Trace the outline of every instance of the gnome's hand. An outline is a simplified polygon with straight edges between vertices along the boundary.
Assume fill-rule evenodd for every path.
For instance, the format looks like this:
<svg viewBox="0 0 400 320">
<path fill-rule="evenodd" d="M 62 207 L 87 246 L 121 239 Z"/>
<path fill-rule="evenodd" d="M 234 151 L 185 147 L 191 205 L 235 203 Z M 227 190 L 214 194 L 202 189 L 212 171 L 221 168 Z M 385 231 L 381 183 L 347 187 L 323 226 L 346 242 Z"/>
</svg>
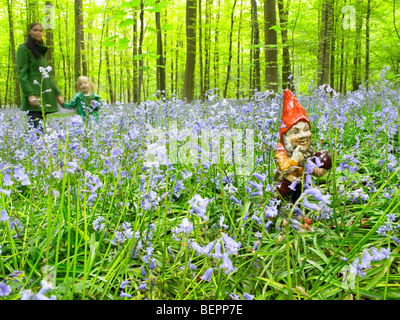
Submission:
<svg viewBox="0 0 400 320">
<path fill-rule="evenodd" d="M 295 150 L 294 150 L 292 155 L 291 158 L 299 163 L 303 160 L 304 156 L 302 152 L 301 151 L 301 146 L 297 146 Z"/>
</svg>

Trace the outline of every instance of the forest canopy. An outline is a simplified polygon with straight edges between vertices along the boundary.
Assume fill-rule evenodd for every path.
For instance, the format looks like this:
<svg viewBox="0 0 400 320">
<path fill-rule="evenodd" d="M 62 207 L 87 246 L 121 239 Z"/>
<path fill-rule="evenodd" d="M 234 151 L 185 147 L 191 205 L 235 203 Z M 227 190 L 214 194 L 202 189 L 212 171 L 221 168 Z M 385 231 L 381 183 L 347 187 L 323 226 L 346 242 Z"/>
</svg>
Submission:
<svg viewBox="0 0 400 320">
<path fill-rule="evenodd" d="M 49 49 L 47 58 L 54 71 L 54 77 L 66 100 L 74 95 L 74 83 L 78 75 L 86 75 L 95 83 L 98 93 L 109 102 L 135 102 L 156 98 L 158 92 L 170 99 L 173 93 L 177 98 L 201 99 L 208 90 L 219 89 L 219 96 L 238 99 L 247 98 L 253 95 L 255 89 L 260 91 L 271 90 L 278 91 L 285 88 L 305 90 L 311 85 L 329 84 L 335 91 L 342 92 L 358 90 L 359 86 L 378 81 L 382 70 L 387 68 L 386 77 L 390 80 L 398 80 L 399 73 L 400 51 L 398 32 L 400 25 L 400 3 L 386 0 L 361 0 L 345 1 L 323 0 L 302 1 L 296 0 L 186 0 L 137 0 L 129 1 L 103 0 L 64 0 L 42 1 L 33 0 L 17 1 L 2 1 L 0 8 L 1 21 L 9 21 L 1 25 L 3 36 L 0 60 L 0 105 L 20 106 L 19 86 L 17 82 L 15 53 L 18 45 L 24 42 L 29 24 L 36 21 L 41 22 L 44 27 L 43 37 Z"/>
</svg>

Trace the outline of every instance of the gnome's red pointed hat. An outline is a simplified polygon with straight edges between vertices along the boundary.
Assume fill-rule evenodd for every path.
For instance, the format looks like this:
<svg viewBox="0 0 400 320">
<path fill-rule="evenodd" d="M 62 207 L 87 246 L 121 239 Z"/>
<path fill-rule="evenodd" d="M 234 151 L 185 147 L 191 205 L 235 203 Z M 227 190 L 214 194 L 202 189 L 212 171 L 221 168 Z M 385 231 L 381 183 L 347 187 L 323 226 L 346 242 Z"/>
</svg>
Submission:
<svg viewBox="0 0 400 320">
<path fill-rule="evenodd" d="M 297 100 L 289 89 L 285 89 L 284 94 L 283 104 L 282 121 L 279 131 L 280 135 L 280 141 L 283 146 L 283 141 L 282 137 L 293 125 L 302 120 L 303 120 L 310 124 L 307 114 L 304 108 Z"/>
</svg>

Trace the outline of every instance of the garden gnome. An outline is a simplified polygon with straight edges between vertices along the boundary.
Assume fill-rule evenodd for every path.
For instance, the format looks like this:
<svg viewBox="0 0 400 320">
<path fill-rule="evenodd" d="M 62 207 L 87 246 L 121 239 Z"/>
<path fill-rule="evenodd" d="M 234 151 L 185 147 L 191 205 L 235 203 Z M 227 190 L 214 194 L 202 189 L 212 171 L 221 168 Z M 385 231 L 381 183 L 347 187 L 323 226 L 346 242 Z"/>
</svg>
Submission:
<svg viewBox="0 0 400 320">
<path fill-rule="evenodd" d="M 307 159 L 311 160 L 316 166 L 313 168 L 312 175 L 320 177 L 326 174 L 327 170 L 331 169 L 331 154 L 327 151 L 323 151 L 315 153 L 311 137 L 310 122 L 303 106 L 299 103 L 290 90 L 286 89 L 284 93 L 282 120 L 279 131 L 280 137 L 280 141 L 277 145 L 277 149 L 275 152 L 275 156 L 278 166 L 278 170 L 275 175 L 275 180 L 278 181 L 277 186 L 277 190 L 285 201 L 295 203 L 300 196 L 302 188 L 302 180 L 305 176 L 304 171 L 307 163 Z"/>
</svg>

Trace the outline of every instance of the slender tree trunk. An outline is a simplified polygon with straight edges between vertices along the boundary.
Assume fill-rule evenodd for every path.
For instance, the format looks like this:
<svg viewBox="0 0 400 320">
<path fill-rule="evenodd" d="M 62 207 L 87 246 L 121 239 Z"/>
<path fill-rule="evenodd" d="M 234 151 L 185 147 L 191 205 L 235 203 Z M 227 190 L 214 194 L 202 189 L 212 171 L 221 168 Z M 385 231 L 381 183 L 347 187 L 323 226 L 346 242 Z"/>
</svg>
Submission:
<svg viewBox="0 0 400 320">
<path fill-rule="evenodd" d="M 196 0 L 186 0 L 186 39 L 187 43 L 186 60 L 184 81 L 183 92 L 183 99 L 187 99 L 188 102 L 192 101 L 194 97 L 194 84 L 195 74 L 196 52 L 196 11 L 197 7 L 196 4 Z"/>
<path fill-rule="evenodd" d="M 264 18 L 265 22 L 264 26 L 265 42 L 266 47 L 265 52 L 265 75 L 266 89 L 276 92 L 278 91 L 278 63 L 277 40 L 277 34 L 276 30 L 270 28 L 276 25 L 276 4 L 275 0 L 264 0 Z"/>
<path fill-rule="evenodd" d="M 237 0 L 234 0 L 231 13 L 231 22 L 229 38 L 229 50 L 228 57 L 227 74 L 225 83 L 225 87 L 223 97 L 226 98 L 227 96 L 228 87 L 230 76 L 231 65 L 232 55 L 232 43 L 234 19 L 234 16 L 235 8 Z"/>
<path fill-rule="evenodd" d="M 133 36 L 132 53 L 133 57 L 132 58 L 133 70 L 132 74 L 133 80 L 132 84 L 133 98 L 133 102 L 137 103 L 138 101 L 138 74 L 139 76 L 138 67 L 138 61 L 134 58 L 136 57 L 138 48 L 137 49 L 138 44 L 137 29 L 137 13 L 136 9 L 132 9 L 134 10 L 133 15 Z"/>
<path fill-rule="evenodd" d="M 330 79 L 330 61 L 332 49 L 333 23 L 334 17 L 333 10 L 334 0 L 322 0 L 321 22 L 320 37 L 320 41 L 318 59 L 318 85 L 328 84 Z"/>
<path fill-rule="evenodd" d="M 140 28 L 139 43 L 139 47 L 138 49 L 140 57 L 142 54 L 142 48 L 144 32 L 144 4 L 143 0 L 141 0 L 140 7 L 140 12 L 139 16 L 141 25 Z M 142 57 L 139 61 L 139 69 L 138 90 L 138 105 L 141 101 L 141 96 L 142 98 L 141 91 L 143 80 L 143 59 Z"/>
<path fill-rule="evenodd" d="M 216 25 L 214 35 L 214 87 L 220 89 L 220 85 L 219 64 L 219 31 L 220 11 L 220 0 L 218 0 L 217 16 L 216 21 Z"/>
<path fill-rule="evenodd" d="M 204 92 L 207 93 L 210 88 L 210 62 L 211 40 L 211 12 L 212 0 L 210 1 L 206 1 L 205 27 L 205 44 L 204 49 L 205 55 L 204 76 Z"/>
<path fill-rule="evenodd" d="M 82 19 L 81 17 L 82 13 L 81 11 L 82 9 L 82 0 L 74 0 L 75 25 L 75 56 L 74 63 L 75 77 L 75 81 L 81 74 L 81 46 L 82 38 L 81 40 L 82 33 L 81 31 L 82 27 L 81 23 Z"/>
<path fill-rule="evenodd" d="M 204 96 L 204 80 L 203 75 L 204 77 L 203 62 L 203 51 L 202 46 L 203 36 L 202 38 L 203 33 L 202 26 L 202 8 L 201 6 L 202 0 L 198 0 L 199 4 L 198 9 L 199 7 L 199 19 L 198 17 L 199 25 L 199 62 L 200 88 L 200 98 L 201 100 Z"/>
<path fill-rule="evenodd" d="M 157 90 L 161 92 L 160 93 L 159 98 L 163 95 L 165 96 L 166 95 L 165 91 L 166 87 L 165 80 L 165 67 L 164 58 L 163 45 L 162 36 L 160 16 L 160 12 L 155 13 L 156 17 L 157 39 L 157 55 L 159 56 L 157 59 L 157 69 L 156 67 L 157 73 Z"/>
<path fill-rule="evenodd" d="M 67 77 L 67 70 L 66 61 L 65 57 L 62 42 L 63 44 L 63 40 L 61 37 L 61 28 L 62 27 L 58 27 L 58 40 L 62 61 L 63 77 L 66 85 Z M 60 12 L 60 7 L 57 0 L 55 2 L 57 11 Z M 60 26 L 61 24 L 61 18 L 59 14 L 58 16 L 58 25 Z"/>
<path fill-rule="evenodd" d="M 260 74 L 260 49 L 259 44 L 260 46 L 259 33 L 259 28 L 258 19 L 257 4 L 256 0 L 251 0 L 252 16 L 252 22 L 254 33 L 254 41 L 253 45 L 254 45 L 253 51 L 254 55 L 254 87 L 259 91 L 261 91 Z"/>
<path fill-rule="evenodd" d="M 365 64 L 366 62 L 365 69 L 365 77 L 366 87 L 368 90 L 369 82 L 369 57 L 370 51 L 369 53 L 370 43 L 370 32 L 369 28 L 370 18 L 370 0 L 368 0 L 367 8 L 366 23 L 366 51 Z"/>
<path fill-rule="evenodd" d="M 237 77 L 236 84 L 237 82 L 236 88 L 237 86 L 236 94 L 236 98 L 239 99 L 240 99 L 240 95 L 241 75 L 241 65 L 240 61 L 241 53 L 241 36 L 242 18 L 242 14 L 243 10 L 242 5 L 242 0 L 241 2 L 240 10 L 239 21 L 238 35 L 237 42 L 237 46 L 238 50 L 237 57 Z"/>
<path fill-rule="evenodd" d="M 113 88 L 112 78 L 111 74 L 110 63 L 109 50 L 107 46 L 105 49 L 105 51 L 106 69 L 108 85 L 108 90 L 110 99 L 110 103 L 114 103 L 115 101 L 114 93 Z M 105 30 L 105 36 L 108 37 L 108 32 L 109 28 L 107 23 Z"/>
<path fill-rule="evenodd" d="M 9 22 L 9 34 L 10 50 L 10 54 L 12 59 L 13 71 L 13 76 L 15 92 L 16 93 L 15 100 L 17 106 L 21 106 L 21 98 L 19 85 L 17 72 L 16 61 L 15 43 L 14 36 L 14 28 L 12 10 L 13 2 L 12 0 L 8 0 L 7 2 L 7 6 Z"/>
<path fill-rule="evenodd" d="M 360 73 L 361 67 L 361 39 L 362 19 L 362 15 L 360 14 L 358 15 L 357 16 L 356 26 L 355 41 L 355 54 L 353 58 L 353 62 L 352 83 L 352 89 L 353 91 L 358 90 L 360 85 L 361 85 L 361 71 Z M 361 2 L 363 0 L 361 0 L 357 2 L 357 9 L 360 8 Z"/>
<path fill-rule="evenodd" d="M 282 51 L 282 58 L 283 62 L 282 69 L 282 86 L 285 90 L 286 88 L 291 89 L 290 81 L 291 69 L 290 62 L 290 57 L 288 41 L 288 35 L 287 37 L 288 32 L 287 27 L 289 11 L 290 4 L 290 0 L 287 0 L 285 5 L 284 0 L 278 0 L 279 15 L 281 27 L 281 31 L 282 43 L 283 46 Z"/>
</svg>

